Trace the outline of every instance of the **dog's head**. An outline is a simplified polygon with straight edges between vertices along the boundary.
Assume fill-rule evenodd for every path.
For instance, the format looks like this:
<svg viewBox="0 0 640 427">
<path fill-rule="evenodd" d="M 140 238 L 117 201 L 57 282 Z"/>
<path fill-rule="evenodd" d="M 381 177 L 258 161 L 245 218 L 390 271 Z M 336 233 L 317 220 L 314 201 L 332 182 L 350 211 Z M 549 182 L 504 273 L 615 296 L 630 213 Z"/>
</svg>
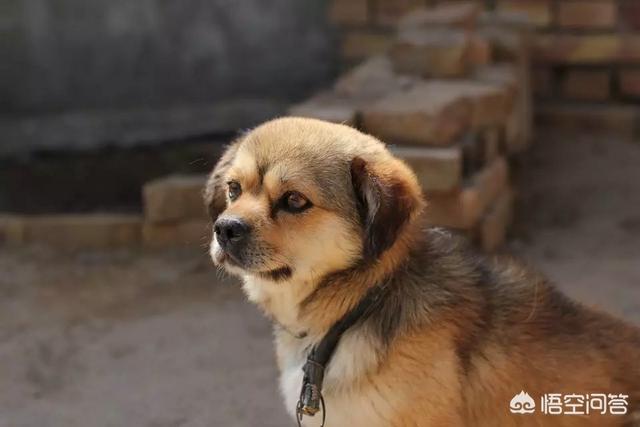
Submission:
<svg viewBox="0 0 640 427">
<path fill-rule="evenodd" d="M 311 283 L 327 274 L 362 264 L 377 261 L 396 244 L 407 225 L 422 208 L 423 202 L 416 178 L 408 167 L 389 153 L 381 142 L 350 127 L 303 118 L 282 118 L 265 123 L 242 137 L 229 147 L 210 176 L 204 195 L 215 227 L 210 250 L 214 262 L 232 273 L 277 282 L 293 279 L 297 283 Z"/>
</svg>

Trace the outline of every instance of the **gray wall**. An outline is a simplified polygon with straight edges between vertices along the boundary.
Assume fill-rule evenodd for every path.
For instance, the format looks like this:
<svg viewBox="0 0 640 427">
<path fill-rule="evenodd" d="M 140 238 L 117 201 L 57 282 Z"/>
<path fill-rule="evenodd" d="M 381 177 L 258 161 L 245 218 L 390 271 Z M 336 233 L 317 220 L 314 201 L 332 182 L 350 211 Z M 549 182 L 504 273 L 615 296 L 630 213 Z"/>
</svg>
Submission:
<svg viewBox="0 0 640 427">
<path fill-rule="evenodd" d="M 0 0 L 0 114 L 7 116 L 34 116 L 42 113 L 146 107 L 162 107 L 190 104 L 222 104 L 226 99 L 265 98 L 285 101 L 301 97 L 331 80 L 336 62 L 327 25 L 324 0 Z"/>
</svg>

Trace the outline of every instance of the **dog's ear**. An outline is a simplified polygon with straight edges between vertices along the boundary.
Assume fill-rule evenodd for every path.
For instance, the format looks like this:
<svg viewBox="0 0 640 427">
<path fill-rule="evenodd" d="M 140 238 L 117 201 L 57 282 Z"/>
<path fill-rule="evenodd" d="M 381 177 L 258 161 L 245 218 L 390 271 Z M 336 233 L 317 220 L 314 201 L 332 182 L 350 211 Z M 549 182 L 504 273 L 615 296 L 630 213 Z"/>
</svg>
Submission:
<svg viewBox="0 0 640 427">
<path fill-rule="evenodd" d="M 218 162 L 209 176 L 204 191 L 204 200 L 211 219 L 215 222 L 220 213 L 226 209 L 227 197 L 227 184 L 225 181 L 225 177 L 229 168 L 235 157 L 239 145 L 239 141 L 235 141 L 228 146 L 220 158 Z"/>
<path fill-rule="evenodd" d="M 391 247 L 396 240 L 402 228 L 419 208 L 422 202 L 414 187 L 417 185 L 399 174 L 394 174 L 394 170 L 389 170 L 385 173 L 377 172 L 367 162 L 359 157 L 355 157 L 351 163 L 351 175 L 364 234 L 364 258 L 370 260 L 378 258 L 383 252 Z"/>
</svg>

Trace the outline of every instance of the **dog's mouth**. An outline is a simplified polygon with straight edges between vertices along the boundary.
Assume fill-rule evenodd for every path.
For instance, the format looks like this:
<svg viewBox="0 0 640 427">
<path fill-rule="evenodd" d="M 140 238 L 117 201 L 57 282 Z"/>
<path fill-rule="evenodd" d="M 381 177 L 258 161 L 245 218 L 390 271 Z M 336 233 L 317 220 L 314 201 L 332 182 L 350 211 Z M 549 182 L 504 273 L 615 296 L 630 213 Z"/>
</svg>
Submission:
<svg viewBox="0 0 640 427">
<path fill-rule="evenodd" d="M 291 277 L 293 273 L 292 267 L 284 266 L 269 270 L 261 271 L 253 271 L 245 266 L 244 263 L 231 253 L 224 251 L 220 251 L 216 257 L 218 265 L 225 263 L 232 267 L 238 268 L 256 276 L 273 281 L 282 281 Z"/>
<path fill-rule="evenodd" d="M 293 272 L 289 266 L 284 266 L 279 268 L 271 270 L 264 272 L 258 272 L 257 274 L 261 277 L 274 281 L 280 281 L 285 280 L 291 277 Z"/>
<path fill-rule="evenodd" d="M 215 260 L 217 264 L 227 264 L 231 266 L 239 268 L 244 269 L 242 262 L 230 253 L 223 250 L 218 250 L 215 255 Z"/>
</svg>

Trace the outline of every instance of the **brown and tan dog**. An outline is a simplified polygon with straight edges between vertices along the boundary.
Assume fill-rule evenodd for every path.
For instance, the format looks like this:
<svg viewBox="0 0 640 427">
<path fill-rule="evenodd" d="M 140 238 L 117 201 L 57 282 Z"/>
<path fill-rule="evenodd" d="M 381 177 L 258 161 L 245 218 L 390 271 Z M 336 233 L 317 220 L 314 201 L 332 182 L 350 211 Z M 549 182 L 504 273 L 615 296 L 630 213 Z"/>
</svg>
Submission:
<svg viewBox="0 0 640 427">
<path fill-rule="evenodd" d="M 381 142 L 350 127 L 301 118 L 282 118 L 263 124 L 230 146 L 212 173 L 205 192 L 215 226 L 210 251 L 215 263 L 242 278 L 245 292 L 273 320 L 282 391 L 288 409 L 294 415 L 303 381 L 303 368 L 310 351 L 316 348 L 331 328 L 375 290 L 376 296 L 341 335 L 324 372 L 323 389 L 327 427 L 435 426 L 612 426 L 635 425 L 640 417 L 640 330 L 604 314 L 590 310 L 566 298 L 544 279 L 513 262 L 495 264 L 470 250 L 464 242 L 442 229 L 423 226 L 425 202 L 414 174 L 403 162 L 393 157 Z M 569 399 L 585 400 L 605 393 L 626 404 L 623 415 L 604 413 L 592 405 L 589 415 L 546 415 L 541 405 L 544 394 L 580 395 Z M 510 401 L 523 390 L 537 407 L 533 413 L 511 413 Z M 303 425 L 320 425 L 321 416 L 303 417 Z"/>
</svg>

